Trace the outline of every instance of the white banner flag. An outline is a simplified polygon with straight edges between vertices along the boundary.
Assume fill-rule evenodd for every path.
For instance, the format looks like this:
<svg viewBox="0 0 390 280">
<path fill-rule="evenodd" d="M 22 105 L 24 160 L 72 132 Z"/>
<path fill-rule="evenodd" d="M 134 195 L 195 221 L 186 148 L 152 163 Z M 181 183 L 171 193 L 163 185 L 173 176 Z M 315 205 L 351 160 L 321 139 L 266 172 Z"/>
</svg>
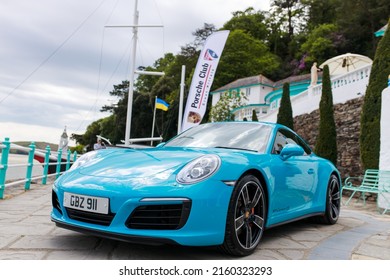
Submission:
<svg viewBox="0 0 390 280">
<path fill-rule="evenodd" d="M 213 33 L 206 40 L 203 48 L 200 54 L 190 87 L 183 119 L 182 132 L 200 123 L 201 122 L 206 110 L 208 97 L 209 93 L 220 58 L 230 31 L 226 30 Z"/>
</svg>

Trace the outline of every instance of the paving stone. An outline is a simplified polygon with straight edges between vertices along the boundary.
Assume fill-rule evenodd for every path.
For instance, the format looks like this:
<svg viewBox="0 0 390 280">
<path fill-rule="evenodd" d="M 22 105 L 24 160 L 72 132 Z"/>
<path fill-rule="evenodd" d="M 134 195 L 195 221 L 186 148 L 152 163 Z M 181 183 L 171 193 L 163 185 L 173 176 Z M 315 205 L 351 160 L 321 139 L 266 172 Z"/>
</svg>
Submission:
<svg viewBox="0 0 390 280">
<path fill-rule="evenodd" d="M 313 248 L 319 244 L 319 242 L 309 241 L 300 241 L 299 243 L 303 245 L 308 249 L 309 249 Z"/>
<path fill-rule="evenodd" d="M 110 259 L 121 260 L 174 260 L 178 259 L 189 260 L 205 259 L 228 260 L 255 259 L 259 260 L 312 259 L 390 259 L 390 213 L 386 215 L 380 215 L 376 212 L 375 204 L 369 202 L 367 207 L 343 206 L 340 218 L 337 224 L 330 226 L 312 223 L 307 220 L 296 222 L 267 230 L 258 248 L 252 255 L 240 258 L 227 255 L 222 253 L 214 247 L 153 246 L 134 244 L 99 238 L 56 227 L 50 219 L 51 207 L 51 185 L 33 185 L 31 190 L 15 194 L 12 198 L 0 201 L 0 259 L 20 259 L 31 260 L 38 259 L 61 260 L 106 260 Z"/>
<path fill-rule="evenodd" d="M 118 260 L 152 260 L 150 259 L 159 260 L 203 260 L 207 259 L 230 260 L 237 260 L 238 257 L 231 256 L 223 253 L 215 247 L 190 247 L 184 246 L 162 245 L 146 245 L 112 241 L 108 240 L 103 240 L 103 242 L 107 242 L 109 245 L 102 245 L 102 248 L 106 246 L 111 252 L 109 255 L 109 259 Z M 96 249 L 100 251 L 104 249 Z"/>
<path fill-rule="evenodd" d="M 348 227 L 352 228 L 360 226 L 364 224 L 364 222 L 355 218 L 344 217 L 340 217 L 338 222 L 347 227 Z"/>
<path fill-rule="evenodd" d="M 351 253 L 350 251 L 346 250 L 339 250 L 331 248 L 320 247 L 316 247 L 311 253 L 308 258 L 308 259 L 313 260 L 345 260 L 350 259 Z"/>
<path fill-rule="evenodd" d="M 287 257 L 281 254 L 277 251 L 266 249 L 259 249 L 261 250 L 257 250 L 252 254 L 241 259 L 256 260 L 283 260 L 288 259 Z"/>
<path fill-rule="evenodd" d="M 341 250 L 352 250 L 358 244 L 367 237 L 367 235 L 363 233 L 348 231 L 349 232 L 344 232 L 337 235 L 332 236 L 330 240 L 329 239 L 323 242 L 322 246 L 327 248 Z"/>
<path fill-rule="evenodd" d="M 390 236 L 386 234 L 380 234 L 372 236 L 366 240 L 366 243 L 373 245 L 375 245 L 381 247 L 386 248 L 387 246 L 390 242 Z"/>
<path fill-rule="evenodd" d="M 40 225 L 44 224 L 53 226 L 54 224 L 51 220 L 49 215 L 31 215 L 33 216 L 29 216 L 19 222 L 22 223 Z"/>
<path fill-rule="evenodd" d="M 322 232 L 329 232 L 331 233 L 338 232 L 345 229 L 346 226 L 339 220 L 336 224 L 332 225 L 324 225 L 318 229 Z"/>
<path fill-rule="evenodd" d="M 307 229 L 310 230 L 314 230 L 318 232 L 329 232 L 333 233 L 344 229 L 345 227 L 339 220 L 336 224 L 332 225 L 317 224 L 313 224 L 312 229 Z"/>
<path fill-rule="evenodd" d="M 19 236 L 12 235 L 8 235 L 0 234 L 0 249 L 8 247 L 11 243 L 15 242 L 19 237 Z M 2 253 L 0 251 L 0 257 Z"/>
<path fill-rule="evenodd" d="M 0 227 L 0 235 L 4 234 L 9 235 L 16 235 L 20 236 L 29 235 L 41 235 L 43 236 L 49 233 L 54 227 L 54 225 L 46 224 L 32 224 L 22 223 L 19 223 L 15 224 L 9 224 L 5 227 Z"/>
<path fill-rule="evenodd" d="M 89 250 L 94 249 L 97 243 L 97 239 L 93 237 L 89 237 L 77 236 L 78 237 L 70 236 L 43 236 L 39 235 L 35 236 L 30 235 L 23 237 L 11 245 L 9 248 L 14 249 L 44 249 L 79 250 Z"/>
<path fill-rule="evenodd" d="M 37 210 L 37 207 L 40 205 L 30 205 L 25 201 L 22 202 L 24 203 L 16 204 L 6 204 L 0 203 L 0 212 L 7 211 L 11 211 L 18 210 L 16 211 L 22 210 L 31 213 L 31 211 Z"/>
<path fill-rule="evenodd" d="M 304 259 L 305 251 L 301 250 L 278 250 L 280 253 L 287 257 L 287 259 L 296 260 L 300 260 Z"/>
<path fill-rule="evenodd" d="M 332 235 L 333 232 L 315 231 L 303 231 L 299 232 L 296 232 L 292 234 L 287 233 L 287 236 L 296 241 L 320 241 Z"/>
<path fill-rule="evenodd" d="M 54 226 L 53 230 L 49 233 L 50 235 L 57 236 L 89 236 L 78 232 L 77 232 L 65 229 Z M 52 224 L 54 225 L 53 221 Z"/>
<path fill-rule="evenodd" d="M 52 209 L 51 203 L 50 205 L 45 206 L 32 213 L 34 215 L 39 215 L 50 216 Z"/>
<path fill-rule="evenodd" d="M 59 251 L 50 251 L 45 257 L 46 260 L 107 260 L 107 256 L 105 256 L 102 254 L 95 254 L 95 253 L 88 250 L 77 250 L 65 251 L 61 250 Z"/>
<path fill-rule="evenodd" d="M 356 254 L 369 256 L 375 258 L 383 260 L 390 260 L 390 249 L 382 246 L 378 246 L 366 243 L 364 243 L 359 246 L 359 247 L 355 252 Z"/>
<path fill-rule="evenodd" d="M 351 220 L 355 226 L 348 230 L 335 234 L 322 242 L 312 250 L 312 251 L 308 256 L 309 259 L 351 259 L 353 253 L 370 256 L 378 259 L 378 256 L 374 254 L 375 248 L 371 247 L 379 247 L 373 245 L 365 244 L 364 241 L 390 227 L 390 223 L 385 223 L 377 221 L 364 214 L 362 214 L 358 224 L 355 222 L 356 218 L 352 218 Z M 360 213 L 352 211 L 347 212 L 347 217 L 358 217 Z M 358 250 L 355 248 L 362 243 Z M 389 244 L 385 248 L 390 248 L 390 242 Z"/>
<path fill-rule="evenodd" d="M 20 251 L 6 250 L 2 250 L 0 254 L 0 259 L 3 260 L 41 260 L 43 259 L 47 252 L 43 251 Z"/>
<path fill-rule="evenodd" d="M 15 223 L 19 222 L 23 219 L 24 215 L 23 216 L 23 211 L 10 211 L 4 212 L 0 212 L 0 220 L 2 224 Z"/>
<path fill-rule="evenodd" d="M 351 258 L 353 260 L 380 260 L 378 259 L 373 257 L 362 255 L 361 255 L 354 253 Z"/>
<path fill-rule="evenodd" d="M 297 242 L 288 238 L 286 238 L 280 237 L 282 238 L 277 238 L 269 239 L 263 242 L 262 241 L 261 247 L 265 249 L 304 249 L 306 248 L 304 245 Z"/>
</svg>

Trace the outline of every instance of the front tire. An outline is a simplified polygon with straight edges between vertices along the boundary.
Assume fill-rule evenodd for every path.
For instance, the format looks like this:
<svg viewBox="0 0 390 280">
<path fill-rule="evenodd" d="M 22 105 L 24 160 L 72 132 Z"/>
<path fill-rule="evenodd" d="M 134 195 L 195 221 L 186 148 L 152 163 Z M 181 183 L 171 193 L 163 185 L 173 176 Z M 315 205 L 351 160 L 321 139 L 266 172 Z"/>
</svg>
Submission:
<svg viewBox="0 0 390 280">
<path fill-rule="evenodd" d="M 259 243 L 264 231 L 266 210 L 266 201 L 264 189 L 259 180 L 254 175 L 247 175 L 240 179 L 233 191 L 230 201 L 227 218 L 224 242 L 222 248 L 224 251 L 232 255 L 243 256 L 253 253 Z"/>
</svg>

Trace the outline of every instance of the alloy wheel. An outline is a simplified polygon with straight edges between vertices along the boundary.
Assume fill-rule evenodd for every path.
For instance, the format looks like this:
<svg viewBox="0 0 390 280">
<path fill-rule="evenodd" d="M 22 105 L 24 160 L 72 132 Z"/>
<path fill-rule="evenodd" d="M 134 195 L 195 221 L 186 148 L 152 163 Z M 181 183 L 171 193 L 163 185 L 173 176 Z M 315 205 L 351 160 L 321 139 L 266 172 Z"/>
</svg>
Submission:
<svg viewBox="0 0 390 280">
<path fill-rule="evenodd" d="M 243 249 L 251 249 L 257 246 L 264 230 L 265 207 L 264 194 L 262 189 L 258 183 L 254 181 L 248 181 L 243 186 L 237 198 L 235 209 L 235 220 L 234 224 L 236 237 L 238 242 Z"/>
</svg>

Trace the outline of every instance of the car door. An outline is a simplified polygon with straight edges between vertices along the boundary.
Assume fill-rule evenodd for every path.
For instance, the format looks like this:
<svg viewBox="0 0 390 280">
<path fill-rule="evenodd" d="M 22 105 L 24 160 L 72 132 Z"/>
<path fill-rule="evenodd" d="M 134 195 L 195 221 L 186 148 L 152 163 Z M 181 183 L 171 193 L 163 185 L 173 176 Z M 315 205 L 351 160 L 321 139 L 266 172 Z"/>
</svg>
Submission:
<svg viewBox="0 0 390 280">
<path fill-rule="evenodd" d="M 273 189 L 272 196 L 270 200 L 269 215 L 271 223 L 278 223 L 301 216 L 310 212 L 315 189 L 316 172 L 317 168 L 315 163 L 310 156 L 311 152 L 310 148 L 295 134 L 291 131 L 284 129 L 279 129 L 275 135 L 271 157 L 271 172 L 273 180 Z M 286 144 L 294 144 L 299 145 L 304 149 L 305 153 L 299 156 L 293 156 L 287 159 L 282 158 L 279 154 Z"/>
</svg>

